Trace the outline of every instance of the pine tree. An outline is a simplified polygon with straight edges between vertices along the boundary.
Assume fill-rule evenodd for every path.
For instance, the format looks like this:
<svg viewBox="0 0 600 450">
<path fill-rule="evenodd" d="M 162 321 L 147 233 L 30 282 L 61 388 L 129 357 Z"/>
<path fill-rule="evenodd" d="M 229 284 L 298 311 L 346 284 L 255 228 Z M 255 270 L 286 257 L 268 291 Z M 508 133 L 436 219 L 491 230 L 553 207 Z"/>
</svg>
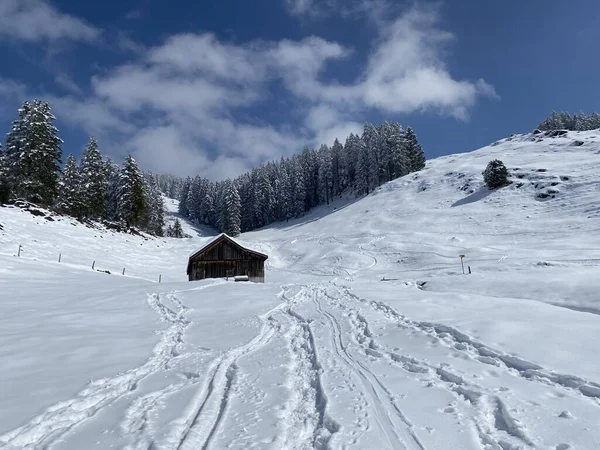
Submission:
<svg viewBox="0 0 600 450">
<path fill-rule="evenodd" d="M 106 212 L 107 206 L 106 201 L 108 185 L 108 175 L 106 170 L 106 166 L 98 149 L 97 140 L 92 136 L 89 142 L 85 148 L 82 157 L 80 168 L 81 178 L 85 195 L 84 204 L 85 202 L 85 214 L 89 217 L 98 219 L 106 216 Z"/>
<path fill-rule="evenodd" d="M 8 175 L 7 156 L 5 150 L 4 152 L 0 143 L 0 205 L 4 204 L 9 202 L 10 198 L 10 189 L 8 179 Z"/>
<path fill-rule="evenodd" d="M 144 190 L 144 210 L 141 225 L 143 229 L 156 236 L 162 236 L 164 232 L 164 204 L 159 186 L 154 178 L 150 175 L 143 176 Z"/>
<path fill-rule="evenodd" d="M 333 169 L 331 152 L 327 145 L 322 145 L 318 152 L 318 173 L 319 193 L 320 203 L 324 203 L 329 204 L 332 199 L 333 185 Z"/>
<path fill-rule="evenodd" d="M 31 104 L 25 102 L 19 112 L 19 119 L 13 122 L 13 126 L 7 137 L 7 151 L 9 155 L 9 178 L 12 183 L 12 188 L 17 196 L 22 197 L 28 200 L 49 205 L 57 198 L 60 168 L 62 153 L 60 146 L 63 141 L 57 136 L 58 130 L 53 124 L 56 118 L 52 115 L 49 104 L 37 99 Z"/>
<path fill-rule="evenodd" d="M 82 184 L 82 177 L 79 169 L 73 156 L 69 155 L 63 169 L 60 184 L 60 192 L 57 207 L 59 210 L 72 216 L 78 218 L 83 216 L 85 212 L 85 200 L 84 187 Z"/>
<path fill-rule="evenodd" d="M 188 197 L 192 182 L 190 177 L 187 177 L 183 183 L 180 194 L 179 199 L 179 203 L 178 212 L 185 217 L 189 217 L 189 210 L 187 202 Z"/>
<path fill-rule="evenodd" d="M 380 140 L 378 131 L 371 123 L 365 123 L 363 134 L 361 139 L 368 159 L 368 163 L 366 169 L 368 172 L 368 185 L 369 191 L 373 190 L 381 184 L 379 176 L 380 172 L 379 163 L 379 152 Z"/>
<path fill-rule="evenodd" d="M 409 171 L 412 172 L 422 170 L 425 166 L 425 157 L 422 148 L 418 142 L 417 136 L 414 132 L 411 127 L 407 127 L 405 135 L 405 150 L 407 159 L 409 163 Z"/>
<path fill-rule="evenodd" d="M 355 186 L 357 195 L 369 194 L 371 185 L 370 180 L 370 176 L 371 172 L 370 167 L 370 160 L 368 150 L 361 138 L 357 150 L 357 158 L 355 172 Z"/>
<path fill-rule="evenodd" d="M 224 202 L 222 212 L 222 217 L 221 226 L 222 232 L 234 237 L 240 234 L 241 230 L 241 202 L 237 188 L 231 180 L 227 180 L 225 183 L 224 198 Z"/>
<path fill-rule="evenodd" d="M 483 174 L 484 181 L 488 188 L 493 189 L 502 187 L 509 184 L 508 175 L 508 171 L 503 162 L 496 159 L 489 162 Z"/>
<path fill-rule="evenodd" d="M 176 219 L 172 229 L 172 237 L 178 238 L 182 238 L 183 236 L 183 231 L 181 223 L 179 220 L 180 219 Z"/>
<path fill-rule="evenodd" d="M 344 150 L 342 145 L 337 138 L 336 138 L 332 147 L 331 148 L 332 168 L 333 176 L 333 195 L 341 195 L 343 188 L 344 171 L 343 160 L 343 152 Z"/>
<path fill-rule="evenodd" d="M 119 191 L 120 171 L 120 167 L 109 159 L 104 162 L 104 171 L 107 177 L 107 188 L 105 197 L 106 211 L 105 219 L 106 218 L 111 221 L 115 221 L 118 220 L 117 213 L 119 201 Z"/>
<path fill-rule="evenodd" d="M 6 149 L 4 155 L 4 175 L 8 188 L 15 197 L 22 193 L 17 189 L 24 181 L 23 177 L 21 159 L 25 152 L 27 147 L 27 135 L 26 120 L 31 110 L 31 104 L 26 100 L 18 111 L 19 118 L 12 123 L 11 129 L 7 135 L 6 142 Z"/>
<path fill-rule="evenodd" d="M 146 201 L 144 193 L 144 183 L 136 162 L 129 154 L 126 159 L 119 173 L 119 178 L 117 190 L 118 199 L 117 212 L 118 219 L 124 222 L 127 227 L 132 226 L 138 226 L 143 218 L 144 211 L 146 207 Z"/>
</svg>

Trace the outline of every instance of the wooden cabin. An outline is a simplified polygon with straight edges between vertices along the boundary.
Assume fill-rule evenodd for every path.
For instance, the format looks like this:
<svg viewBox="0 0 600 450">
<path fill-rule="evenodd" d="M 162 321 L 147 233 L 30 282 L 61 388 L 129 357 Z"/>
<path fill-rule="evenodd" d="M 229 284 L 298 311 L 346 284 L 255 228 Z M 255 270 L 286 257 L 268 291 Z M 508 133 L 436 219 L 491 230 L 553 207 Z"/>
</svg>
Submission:
<svg viewBox="0 0 600 450">
<path fill-rule="evenodd" d="M 243 247 L 226 234 L 222 234 L 204 247 L 194 253 L 190 256 L 187 268 L 187 273 L 190 281 L 200 280 L 208 278 L 221 278 L 241 276 L 247 276 L 249 281 L 258 282 L 264 282 L 265 271 L 264 270 L 264 264 L 268 256 L 258 252 Z"/>
</svg>

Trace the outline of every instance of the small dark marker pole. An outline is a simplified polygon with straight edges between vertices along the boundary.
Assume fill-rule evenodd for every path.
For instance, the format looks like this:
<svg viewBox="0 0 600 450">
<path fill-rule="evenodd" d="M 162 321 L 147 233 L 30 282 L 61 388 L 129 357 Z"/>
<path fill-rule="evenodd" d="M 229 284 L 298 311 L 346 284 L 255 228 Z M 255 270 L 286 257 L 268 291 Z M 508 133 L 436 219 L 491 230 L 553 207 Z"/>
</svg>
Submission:
<svg viewBox="0 0 600 450">
<path fill-rule="evenodd" d="M 125 275 L 125 268 L 123 268 L 122 275 Z"/>
<path fill-rule="evenodd" d="M 21 250 L 22 246 L 20 245 L 19 244 L 18 253 L 18 257 L 20 257 Z"/>
<path fill-rule="evenodd" d="M 471 274 L 472 273 L 471 270 L 470 266 L 468 266 L 468 273 Z"/>
<path fill-rule="evenodd" d="M 59 252 L 59 256 L 58 261 L 60 264 L 61 260 L 61 255 Z"/>
<path fill-rule="evenodd" d="M 162 275 L 159 275 L 159 283 L 161 283 Z"/>
<path fill-rule="evenodd" d="M 93 261 L 92 268 L 93 271 L 95 266 L 95 261 Z"/>
</svg>

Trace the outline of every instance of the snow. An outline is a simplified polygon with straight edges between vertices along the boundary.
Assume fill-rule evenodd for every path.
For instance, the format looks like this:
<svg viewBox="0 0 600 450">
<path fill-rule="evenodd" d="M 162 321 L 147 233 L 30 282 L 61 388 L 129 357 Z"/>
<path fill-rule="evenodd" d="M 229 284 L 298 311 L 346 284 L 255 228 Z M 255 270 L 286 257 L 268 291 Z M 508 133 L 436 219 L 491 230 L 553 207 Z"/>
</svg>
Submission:
<svg viewBox="0 0 600 450">
<path fill-rule="evenodd" d="M 217 236 L 211 230 L 182 221 L 187 239 L 127 235 L 85 226 L 60 215 L 51 221 L 18 208 L 0 208 L 0 406 L 0 449 L 70 449 L 93 448 L 142 449 L 487 449 L 600 449 L 600 375 L 598 330 L 600 325 L 599 143 L 599 132 L 571 132 L 562 137 L 515 135 L 475 152 L 448 156 L 429 161 L 425 170 L 388 183 L 364 199 L 339 199 L 300 218 L 241 235 L 235 241 L 269 256 L 264 285 L 221 280 L 185 281 L 188 255 Z M 480 172 L 496 157 L 508 167 L 513 184 L 496 192 L 484 189 Z M 167 200 L 167 222 L 175 221 L 177 202 Z M 460 254 L 473 273 L 462 275 Z"/>
</svg>

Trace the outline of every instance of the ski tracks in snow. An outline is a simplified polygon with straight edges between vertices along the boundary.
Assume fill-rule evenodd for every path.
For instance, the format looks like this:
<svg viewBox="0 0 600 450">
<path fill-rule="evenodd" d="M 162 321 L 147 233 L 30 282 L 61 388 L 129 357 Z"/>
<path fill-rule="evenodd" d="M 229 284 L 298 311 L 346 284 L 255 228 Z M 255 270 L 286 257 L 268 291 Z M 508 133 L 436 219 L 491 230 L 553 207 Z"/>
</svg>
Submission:
<svg viewBox="0 0 600 450">
<path fill-rule="evenodd" d="M 347 287 L 335 286 L 336 295 L 327 294 L 330 303 L 345 311 L 353 327 L 356 341 L 362 346 L 364 354 L 376 358 L 383 358 L 392 364 L 435 385 L 441 385 L 456 395 L 457 399 L 468 402 L 475 410 L 470 420 L 477 432 L 482 448 L 494 450 L 511 450 L 525 448 L 546 448 L 540 446 L 539 439 L 530 436 L 525 425 L 511 413 L 511 409 L 501 397 L 502 392 L 509 389 L 502 387 L 493 390 L 466 381 L 466 377 L 454 373 L 452 365 L 445 363 L 436 363 L 411 355 L 401 355 L 375 340 L 365 319 L 358 310 L 351 307 L 353 301 L 362 303 L 408 331 L 427 335 L 440 342 L 444 342 L 451 350 L 461 352 L 469 359 L 485 365 L 491 365 L 511 376 L 540 384 L 543 389 L 553 388 L 560 393 L 559 397 L 570 397 L 592 411 L 600 405 L 600 385 L 572 375 L 557 374 L 529 361 L 493 350 L 451 327 L 443 325 L 413 321 L 402 315 L 385 303 L 363 299 L 355 295 Z M 560 417 L 570 418 L 570 413 L 563 411 Z M 560 443 L 556 448 L 571 448 L 566 444 Z"/>
<path fill-rule="evenodd" d="M 69 432 L 92 418 L 102 410 L 118 400 L 136 396 L 139 384 L 142 380 L 167 369 L 173 360 L 179 356 L 180 347 L 183 343 L 184 332 L 190 323 L 186 316 L 188 310 L 175 293 L 165 294 L 148 294 L 148 303 L 161 320 L 169 325 L 158 333 L 160 337 L 150 356 L 143 365 L 128 370 L 115 376 L 92 381 L 72 399 L 59 402 L 49 407 L 41 414 L 22 426 L 0 436 L 0 446 L 5 445 L 9 448 L 24 448 L 49 449 Z M 185 385 L 169 386 L 165 389 L 135 398 L 126 412 L 121 428 L 141 440 L 140 436 L 146 428 L 149 413 L 159 402 L 162 397 L 174 392 Z M 202 287 L 204 289 L 219 283 L 214 283 Z"/>
</svg>

